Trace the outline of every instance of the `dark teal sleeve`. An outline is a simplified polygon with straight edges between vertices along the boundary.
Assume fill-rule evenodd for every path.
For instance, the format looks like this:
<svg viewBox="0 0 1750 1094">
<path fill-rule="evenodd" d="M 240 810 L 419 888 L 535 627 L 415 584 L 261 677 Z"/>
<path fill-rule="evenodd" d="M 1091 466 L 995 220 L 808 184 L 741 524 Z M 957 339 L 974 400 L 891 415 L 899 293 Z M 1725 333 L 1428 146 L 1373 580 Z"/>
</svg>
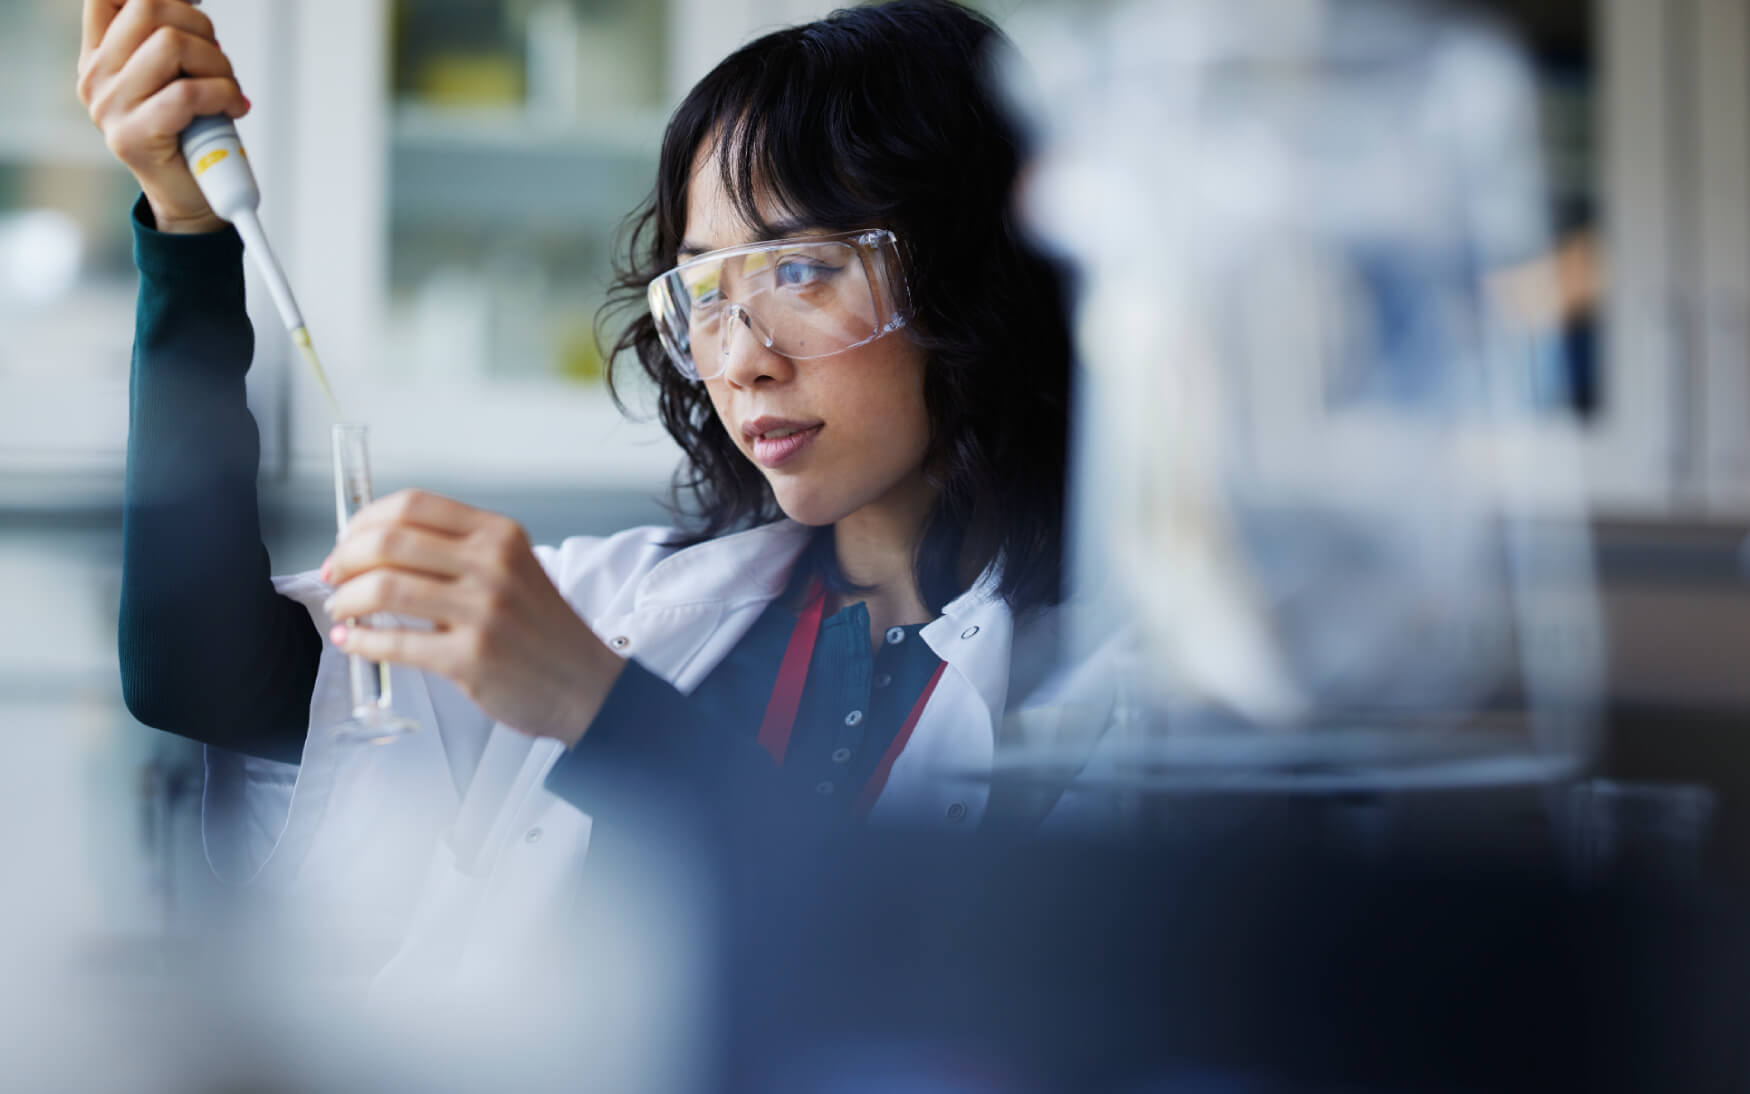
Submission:
<svg viewBox="0 0 1750 1094">
<path fill-rule="evenodd" d="M 771 757 L 743 727 L 745 711 L 724 709 L 721 693 L 709 687 L 687 695 L 634 660 L 628 661 L 586 734 L 556 762 L 544 782 L 547 789 L 603 823 L 638 825 L 647 804 L 623 792 L 628 777 L 694 803 L 739 809 L 746 801 L 808 810 L 813 804 L 785 779 Z"/>
<path fill-rule="evenodd" d="M 294 763 L 300 759 L 322 641 L 305 609 L 272 589 L 268 556 L 261 540 L 256 484 L 260 437 L 247 406 L 244 379 L 253 355 L 253 334 L 245 308 L 241 242 L 234 230 L 194 236 L 159 233 L 142 199 L 134 212 L 134 251 L 140 282 L 131 376 L 122 542 L 123 575 L 117 644 L 125 704 L 144 724 L 237 751 Z"/>
</svg>

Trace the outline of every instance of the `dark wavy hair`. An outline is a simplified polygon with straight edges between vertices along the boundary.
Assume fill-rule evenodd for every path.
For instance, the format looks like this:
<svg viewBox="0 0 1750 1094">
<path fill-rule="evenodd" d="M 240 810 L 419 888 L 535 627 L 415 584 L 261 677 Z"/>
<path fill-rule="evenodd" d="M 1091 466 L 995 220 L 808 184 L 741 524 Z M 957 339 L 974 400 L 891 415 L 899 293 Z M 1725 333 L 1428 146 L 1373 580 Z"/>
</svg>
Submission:
<svg viewBox="0 0 1750 1094">
<path fill-rule="evenodd" d="M 769 235 L 758 204 L 762 193 L 822 231 L 886 227 L 900 237 L 914 309 L 903 332 L 926 352 L 925 398 L 932 432 L 923 467 L 939 494 L 913 561 L 920 594 L 933 611 L 959 593 L 964 573 L 1000 564 L 999 594 L 1019 613 L 1060 600 L 1070 351 L 1064 288 L 1058 271 L 1026 242 L 1010 200 L 1022 158 L 1021 135 L 992 92 L 987 67 L 1004 37 L 988 20 L 946 0 L 898 0 L 838 11 L 825 19 L 767 34 L 732 53 L 694 87 L 667 124 L 654 193 L 628 220 L 604 323 L 636 311 L 609 354 L 616 370 L 629 354 L 656 387 L 658 416 L 687 457 L 675 483 L 675 506 L 700 540 L 782 516 L 766 480 L 721 426 L 703 385 L 686 379 L 668 361 L 644 301 L 647 282 L 673 266 L 685 232 L 689 176 L 700 145 L 715 140 L 725 188 L 750 227 Z M 821 560 L 839 587 L 847 587 L 826 549 Z M 610 390 L 625 409 L 611 368 Z"/>
</svg>

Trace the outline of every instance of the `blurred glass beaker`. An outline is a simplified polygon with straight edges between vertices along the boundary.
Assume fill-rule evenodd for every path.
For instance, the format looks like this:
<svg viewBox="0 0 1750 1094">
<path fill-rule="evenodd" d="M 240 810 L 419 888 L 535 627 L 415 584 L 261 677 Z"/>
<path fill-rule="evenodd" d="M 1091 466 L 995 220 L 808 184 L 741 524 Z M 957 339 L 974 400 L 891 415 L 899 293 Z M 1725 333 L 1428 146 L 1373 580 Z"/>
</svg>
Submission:
<svg viewBox="0 0 1750 1094">
<path fill-rule="evenodd" d="M 338 738 L 370 743 L 384 743 L 416 730 L 419 724 L 396 713 L 393 708 L 389 665 L 349 654 L 348 675 L 352 708 L 350 718 L 329 728 L 329 732 Z M 373 499 L 368 444 L 368 428 L 362 425 L 336 424 L 331 429 L 337 532 L 343 532 L 352 517 Z M 378 622 L 376 616 L 362 622 L 366 627 Z M 360 626 L 362 621 L 348 619 L 347 626 Z M 394 625 L 393 619 L 382 619 L 384 625 Z"/>
<path fill-rule="evenodd" d="M 1530 67 L 1510 40 L 1445 8 L 1403 0 L 1178 0 L 1119 4 L 1099 14 L 1034 12 L 1015 28 L 1029 67 L 1009 81 L 1039 140 L 1022 210 L 1037 233 L 1076 267 L 1079 366 L 1071 555 L 1077 607 L 1066 655 L 1083 659 L 1124 633 L 1135 637 L 1117 726 L 1129 739 L 1115 785 L 1305 791 L 1540 785 L 1572 778 L 1590 761 L 1602 659 L 1573 423 L 1539 415 L 1510 311 L 1490 293 L 1490 275 L 1547 248 Z M 1086 741 L 1013 748 L 1002 767 L 1073 766 Z"/>
</svg>

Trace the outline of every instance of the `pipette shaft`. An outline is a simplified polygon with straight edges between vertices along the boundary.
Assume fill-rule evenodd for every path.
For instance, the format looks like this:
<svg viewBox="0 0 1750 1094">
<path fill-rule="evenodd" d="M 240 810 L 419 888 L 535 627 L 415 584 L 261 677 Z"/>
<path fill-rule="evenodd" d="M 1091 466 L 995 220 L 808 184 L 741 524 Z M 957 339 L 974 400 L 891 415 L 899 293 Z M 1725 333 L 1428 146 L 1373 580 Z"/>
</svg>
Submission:
<svg viewBox="0 0 1750 1094">
<path fill-rule="evenodd" d="M 181 134 L 181 150 L 212 212 L 234 225 L 256 265 L 287 331 L 311 368 L 337 422 L 343 419 L 288 281 L 261 226 L 258 214 L 261 194 L 234 124 L 226 115 L 199 117 Z"/>
</svg>

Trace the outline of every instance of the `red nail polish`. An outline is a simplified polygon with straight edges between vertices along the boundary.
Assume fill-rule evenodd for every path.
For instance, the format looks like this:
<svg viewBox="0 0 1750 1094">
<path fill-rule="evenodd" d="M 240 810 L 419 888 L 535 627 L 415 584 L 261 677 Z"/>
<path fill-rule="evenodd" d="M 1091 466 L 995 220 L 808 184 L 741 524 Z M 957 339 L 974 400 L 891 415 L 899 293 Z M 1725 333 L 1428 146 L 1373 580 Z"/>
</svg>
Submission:
<svg viewBox="0 0 1750 1094">
<path fill-rule="evenodd" d="M 348 629 L 345 625 L 337 624 L 330 630 L 329 635 L 331 641 L 334 645 L 339 646 L 343 645 L 348 635 Z"/>
</svg>

